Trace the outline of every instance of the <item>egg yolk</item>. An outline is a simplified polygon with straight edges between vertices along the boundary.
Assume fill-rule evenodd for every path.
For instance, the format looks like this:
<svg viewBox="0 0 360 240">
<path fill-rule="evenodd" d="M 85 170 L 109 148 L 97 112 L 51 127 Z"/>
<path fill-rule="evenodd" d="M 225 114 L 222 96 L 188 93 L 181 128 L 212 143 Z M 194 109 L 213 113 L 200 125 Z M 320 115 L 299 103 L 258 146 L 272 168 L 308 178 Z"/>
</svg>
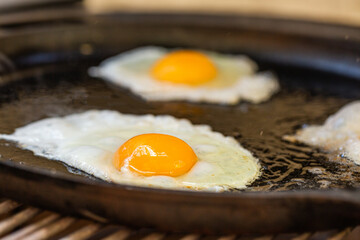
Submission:
<svg viewBox="0 0 360 240">
<path fill-rule="evenodd" d="M 143 134 L 134 137 L 125 142 L 117 151 L 114 156 L 113 165 L 120 171 L 124 166 L 132 171 L 144 176 L 164 175 L 167 176 L 176 177 L 187 173 L 197 161 L 197 157 L 191 147 L 182 140 L 173 136 L 162 134 Z"/>
<path fill-rule="evenodd" d="M 191 85 L 197 85 L 205 83 L 215 78 L 217 74 L 217 70 L 215 66 L 212 62 L 206 55 L 196 51 L 184 50 L 178 50 L 180 51 L 175 51 L 166 55 L 155 63 L 151 70 L 151 75 L 156 79 L 162 81 L 166 81 L 174 83 L 179 83 Z"/>
</svg>

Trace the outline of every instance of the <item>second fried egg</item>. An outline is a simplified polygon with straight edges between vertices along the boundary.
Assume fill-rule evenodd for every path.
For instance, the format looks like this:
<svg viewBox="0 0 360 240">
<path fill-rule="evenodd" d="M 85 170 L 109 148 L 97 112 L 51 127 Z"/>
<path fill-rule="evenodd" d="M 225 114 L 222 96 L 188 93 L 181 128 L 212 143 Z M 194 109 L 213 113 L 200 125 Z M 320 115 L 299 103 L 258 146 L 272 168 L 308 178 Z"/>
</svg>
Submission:
<svg viewBox="0 0 360 240">
<path fill-rule="evenodd" d="M 180 100 L 184 100 L 196 102 L 203 102 L 227 104 L 235 104 L 242 100 L 246 100 L 250 102 L 257 103 L 268 100 L 273 94 L 279 90 L 279 85 L 277 79 L 270 73 L 256 73 L 257 65 L 251 60 L 245 56 L 241 55 L 230 55 L 217 53 L 208 51 L 186 50 L 178 50 L 170 51 L 167 49 L 159 47 L 142 47 L 118 55 L 110 58 L 101 63 L 99 67 L 94 67 L 89 70 L 90 75 L 103 78 L 118 85 L 128 88 L 136 94 L 148 100 L 155 101 Z"/>
</svg>

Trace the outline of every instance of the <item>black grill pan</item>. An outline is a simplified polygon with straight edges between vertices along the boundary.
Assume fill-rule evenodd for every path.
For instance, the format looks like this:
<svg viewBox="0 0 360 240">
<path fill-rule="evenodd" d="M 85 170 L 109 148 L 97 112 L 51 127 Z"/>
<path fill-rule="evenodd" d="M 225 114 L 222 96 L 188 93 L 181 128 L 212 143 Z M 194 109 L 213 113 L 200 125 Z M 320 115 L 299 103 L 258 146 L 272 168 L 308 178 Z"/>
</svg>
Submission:
<svg viewBox="0 0 360 240">
<path fill-rule="evenodd" d="M 4 25 L 0 39 L 1 67 L 0 90 L 0 133 L 11 133 L 18 127 L 46 117 L 61 116 L 90 109 L 110 109 L 133 114 L 169 114 L 179 118 L 187 118 L 196 124 L 208 124 L 215 130 L 234 137 L 260 159 L 263 168 L 261 177 L 245 190 L 234 189 L 230 192 L 218 193 L 187 192 L 155 189 L 109 184 L 57 162 L 34 156 L 31 152 L 19 149 L 15 144 L 4 141 L 0 141 L 0 194 L 26 203 L 74 214 L 78 214 L 99 219 L 109 219 L 133 226 L 153 227 L 168 231 L 177 231 L 213 233 L 267 233 L 318 230 L 360 224 L 360 167 L 346 159 L 303 145 L 283 141 L 281 136 L 293 133 L 305 124 L 320 124 L 331 114 L 347 103 L 360 98 L 360 32 L 358 28 L 305 22 L 232 16 L 145 14 L 123 14 L 92 16 L 84 14 L 69 21 L 44 22 L 31 25 Z M 280 78 L 281 90 L 270 101 L 256 105 L 245 102 L 232 106 L 183 102 L 147 102 L 122 88 L 88 76 L 87 69 L 108 57 L 129 49 L 147 45 L 174 47 L 198 48 L 228 53 L 247 54 L 259 64 L 260 70 L 271 70 Z"/>
</svg>

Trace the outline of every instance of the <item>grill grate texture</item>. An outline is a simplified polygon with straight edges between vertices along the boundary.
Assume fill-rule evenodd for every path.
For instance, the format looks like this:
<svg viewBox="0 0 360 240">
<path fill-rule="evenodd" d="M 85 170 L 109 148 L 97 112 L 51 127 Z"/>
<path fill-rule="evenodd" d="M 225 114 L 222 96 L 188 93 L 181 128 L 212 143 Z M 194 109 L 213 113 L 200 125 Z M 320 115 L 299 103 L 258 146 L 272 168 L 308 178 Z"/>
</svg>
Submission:
<svg viewBox="0 0 360 240">
<path fill-rule="evenodd" d="M 83 65 L 68 66 L 60 65 L 49 69 L 45 69 L 38 78 L 29 70 L 31 78 L 12 79 L 13 83 L 0 88 L 0 94 L 4 100 L 0 102 L 0 133 L 11 133 L 17 128 L 37 120 L 48 117 L 61 116 L 90 109 L 107 109 L 134 114 L 153 114 L 158 115 L 167 114 L 180 118 L 186 118 L 195 124 L 208 124 L 216 131 L 235 138 L 246 148 L 259 158 L 263 167 L 261 178 L 254 182 L 248 190 L 253 191 L 273 191 L 296 190 L 325 189 L 337 188 L 344 189 L 356 189 L 360 187 L 360 167 L 352 162 L 335 154 L 328 154 L 305 145 L 289 143 L 282 140 L 283 135 L 292 134 L 304 124 L 321 124 L 327 117 L 335 112 L 342 106 L 360 96 L 344 96 L 339 92 L 330 94 L 311 92 L 303 89 L 289 90 L 285 88 L 268 102 L 258 105 L 243 103 L 233 107 L 207 104 L 196 104 L 184 102 L 146 102 L 123 89 L 107 83 L 99 79 L 89 78 L 87 70 L 92 64 L 83 63 Z M 84 173 L 68 167 L 58 162 L 35 156 L 29 151 L 21 150 L 14 144 L 1 140 L 0 145 L 1 159 L 7 159 L 36 168 L 43 168 L 51 171 L 56 170 L 72 176 L 76 175 L 81 176 L 92 177 Z M 280 71 L 277 72 L 285 87 L 291 81 L 298 81 L 292 76 L 288 76 Z M 360 82 L 342 82 L 342 89 L 360 89 Z M 315 83 L 317 79 L 315 75 L 312 79 Z"/>
</svg>

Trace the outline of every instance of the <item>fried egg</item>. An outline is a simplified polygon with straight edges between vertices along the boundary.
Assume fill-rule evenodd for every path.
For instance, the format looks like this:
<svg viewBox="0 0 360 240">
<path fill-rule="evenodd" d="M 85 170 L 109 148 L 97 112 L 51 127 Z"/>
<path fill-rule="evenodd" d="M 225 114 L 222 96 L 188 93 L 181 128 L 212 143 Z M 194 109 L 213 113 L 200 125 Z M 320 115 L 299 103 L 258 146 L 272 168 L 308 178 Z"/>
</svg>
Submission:
<svg viewBox="0 0 360 240">
<path fill-rule="evenodd" d="M 240 189 L 244 188 L 258 177 L 260 173 L 260 166 L 257 159 L 250 152 L 245 149 L 232 137 L 226 137 L 220 133 L 212 131 L 208 125 L 193 125 L 188 120 L 175 118 L 171 116 L 161 116 L 145 115 L 141 116 L 122 114 L 116 111 L 104 110 L 90 110 L 85 112 L 61 117 L 49 118 L 37 121 L 16 129 L 14 133 L 9 135 L 1 134 L 0 138 L 17 142 L 21 148 L 33 151 L 35 155 L 42 156 L 52 160 L 58 160 L 70 166 L 106 181 L 122 184 L 173 189 L 185 189 L 215 191 L 222 191 L 235 188 Z"/>
<path fill-rule="evenodd" d="M 351 160 L 356 164 L 360 165 L 360 101 L 355 101 L 344 106 L 336 113 L 328 118 L 323 125 L 317 126 L 307 126 L 297 132 L 295 136 L 286 136 L 285 139 L 292 141 L 297 141 L 305 143 L 312 146 L 315 146 L 330 152 L 335 152 Z"/>
<path fill-rule="evenodd" d="M 245 56 L 241 55 L 228 55 L 208 51 L 188 50 L 175 50 L 171 51 L 165 48 L 148 46 L 131 50 L 110 58 L 104 61 L 97 67 L 90 68 L 89 75 L 102 78 L 115 84 L 129 89 L 134 93 L 147 100 L 154 101 L 183 100 L 195 102 L 202 102 L 226 104 L 235 104 L 242 100 L 246 100 L 250 102 L 257 103 L 268 100 L 273 94 L 279 90 L 279 85 L 277 79 L 270 72 L 262 73 L 256 73 L 257 66 L 254 62 Z"/>
</svg>

